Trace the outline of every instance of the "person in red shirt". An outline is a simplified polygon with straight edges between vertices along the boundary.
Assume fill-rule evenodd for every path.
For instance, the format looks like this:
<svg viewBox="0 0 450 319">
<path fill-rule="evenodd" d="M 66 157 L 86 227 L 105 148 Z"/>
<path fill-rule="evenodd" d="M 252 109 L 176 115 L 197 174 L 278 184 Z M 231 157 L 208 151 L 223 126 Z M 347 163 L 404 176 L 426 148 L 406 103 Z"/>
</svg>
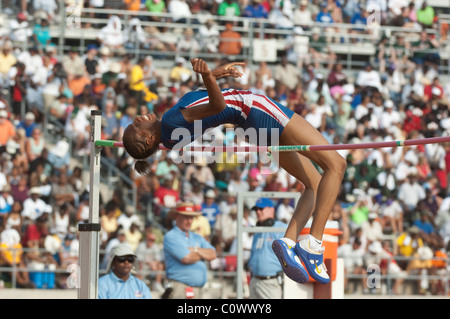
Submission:
<svg viewBox="0 0 450 319">
<path fill-rule="evenodd" d="M 24 233 L 22 240 L 22 245 L 25 247 L 29 248 L 33 247 L 33 243 L 38 243 L 42 236 L 44 236 L 48 234 L 49 233 L 47 225 L 48 218 L 47 214 L 42 215 L 36 219 L 34 223 L 28 225 Z"/>
<path fill-rule="evenodd" d="M 173 208 L 175 208 L 180 199 L 180 195 L 178 191 L 172 188 L 172 184 L 173 180 L 172 175 L 169 175 L 164 177 L 163 181 L 160 187 L 155 191 L 154 196 L 154 202 L 157 208 L 157 215 L 159 211 L 159 215 L 165 222 L 168 212 Z"/>
<path fill-rule="evenodd" d="M 425 102 L 429 101 L 430 100 L 434 97 L 436 97 L 440 99 L 442 99 L 444 90 L 440 84 L 439 79 L 438 77 L 435 77 L 432 82 L 431 84 L 425 86 L 424 89 L 424 96 L 423 98 Z"/>
</svg>

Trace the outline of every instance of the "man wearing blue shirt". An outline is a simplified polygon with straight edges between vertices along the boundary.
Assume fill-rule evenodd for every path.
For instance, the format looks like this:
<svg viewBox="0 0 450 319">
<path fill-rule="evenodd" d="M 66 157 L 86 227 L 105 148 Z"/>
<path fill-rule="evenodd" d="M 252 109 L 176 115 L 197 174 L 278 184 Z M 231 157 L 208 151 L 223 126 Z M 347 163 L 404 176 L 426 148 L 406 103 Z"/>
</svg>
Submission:
<svg viewBox="0 0 450 319">
<path fill-rule="evenodd" d="M 248 265 L 252 274 L 252 278 L 250 282 L 250 299 L 282 299 L 282 286 L 283 270 L 272 248 L 272 244 L 275 239 L 279 239 L 283 237 L 285 233 L 256 233 L 253 238 L 253 242 L 252 246 L 251 255 Z M 258 221 L 257 226 L 278 227 L 287 227 L 287 224 L 274 219 L 275 209 L 271 200 L 266 198 L 261 198 L 256 201 L 254 208 L 252 208 L 256 213 Z"/>
<path fill-rule="evenodd" d="M 98 299 L 152 299 L 150 290 L 144 282 L 131 274 L 133 264 L 137 257 L 129 246 L 128 244 L 119 244 L 111 250 L 111 258 L 107 268 L 108 269 L 108 273 L 100 278 L 98 284 Z"/>
<path fill-rule="evenodd" d="M 197 211 L 192 203 L 181 203 L 176 206 L 175 223 L 175 227 L 165 234 L 163 243 L 166 268 L 166 275 L 169 280 L 171 293 L 166 293 L 168 298 L 176 299 L 195 298 L 202 298 L 202 288 L 205 284 L 207 280 L 207 268 L 204 261 L 210 261 L 216 258 L 216 252 L 214 247 L 201 236 L 190 231 L 194 216 L 201 215 L 201 212 Z"/>
<path fill-rule="evenodd" d="M 217 217 L 220 213 L 220 210 L 218 205 L 215 201 L 215 197 L 216 197 L 214 190 L 211 189 L 206 192 L 205 196 L 205 200 L 201 205 L 203 217 L 204 215 L 208 220 L 210 224 L 211 229 L 214 229 L 215 224 Z"/>
<path fill-rule="evenodd" d="M 316 22 L 327 23 L 325 24 L 330 24 L 334 23 L 334 21 L 329 11 L 328 10 L 328 6 L 327 2 L 323 2 L 321 6 L 320 11 L 317 15 L 316 18 Z"/>
</svg>

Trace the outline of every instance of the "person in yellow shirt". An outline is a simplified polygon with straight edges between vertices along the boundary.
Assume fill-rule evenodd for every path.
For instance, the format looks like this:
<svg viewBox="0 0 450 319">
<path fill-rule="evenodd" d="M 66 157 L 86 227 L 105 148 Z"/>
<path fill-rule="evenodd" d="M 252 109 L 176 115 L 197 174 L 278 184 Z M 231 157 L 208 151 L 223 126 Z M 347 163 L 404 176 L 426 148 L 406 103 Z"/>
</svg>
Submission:
<svg viewBox="0 0 450 319">
<path fill-rule="evenodd" d="M 16 64 L 17 60 L 11 52 L 13 48 L 11 41 L 5 41 L 5 42 L 0 53 L 0 76 L 6 79 L 6 77 L 11 67 L 15 64 Z"/>
<path fill-rule="evenodd" d="M 192 74 L 191 70 L 186 67 L 185 64 L 185 59 L 182 57 L 177 57 L 175 63 L 176 61 L 176 65 L 170 70 L 169 78 L 171 82 L 177 83 L 181 83 L 186 81 L 190 78 Z"/>
<path fill-rule="evenodd" d="M 132 249 L 134 251 L 136 251 L 139 245 L 139 244 L 143 237 L 143 235 L 140 229 L 140 222 L 136 221 L 133 221 L 129 228 L 130 229 L 125 230 L 125 235 L 126 241 Z"/>
<path fill-rule="evenodd" d="M 396 240 L 396 250 L 395 255 L 398 255 L 402 257 L 411 257 L 417 252 L 418 248 L 425 246 L 422 239 L 420 236 L 420 231 L 417 226 L 413 226 L 408 229 L 408 231 L 401 234 Z M 398 263 L 402 269 L 406 269 L 409 260 L 399 260 Z"/>
<path fill-rule="evenodd" d="M 210 241 L 211 229 L 209 221 L 206 217 L 202 215 L 199 215 L 194 217 L 190 230 L 195 233 L 196 233 L 204 238 L 208 241 Z"/>
<path fill-rule="evenodd" d="M 20 242 L 21 238 L 17 230 L 11 228 L 7 229 L 0 233 L 0 267 L 11 267 L 15 266 L 19 268 L 23 268 L 26 267 L 23 257 L 23 247 Z M 21 271 L 17 271 L 15 274 L 16 287 L 23 288 L 34 288 L 35 286 L 30 280 L 28 272 Z M 5 272 L 4 275 L 5 280 L 9 283 L 10 278 L 12 283 L 12 276 L 15 275 L 11 272 Z"/>
<path fill-rule="evenodd" d="M 132 67 L 130 75 L 129 87 L 131 95 L 135 97 L 137 100 L 139 105 L 141 104 L 144 96 L 145 85 L 144 78 L 144 72 L 143 68 L 145 64 L 145 57 L 140 57 L 137 64 Z"/>
</svg>

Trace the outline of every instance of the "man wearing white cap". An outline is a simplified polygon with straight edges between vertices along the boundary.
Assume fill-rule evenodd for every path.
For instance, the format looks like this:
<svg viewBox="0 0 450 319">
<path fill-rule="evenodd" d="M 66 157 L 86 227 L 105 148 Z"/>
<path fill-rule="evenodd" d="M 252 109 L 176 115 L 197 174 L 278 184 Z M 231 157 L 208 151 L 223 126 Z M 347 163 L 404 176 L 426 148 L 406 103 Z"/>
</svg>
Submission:
<svg viewBox="0 0 450 319">
<path fill-rule="evenodd" d="M 194 216 L 201 215 L 201 212 L 197 211 L 192 203 L 179 203 L 176 208 L 175 220 L 176 226 L 165 234 L 163 243 L 166 266 L 166 273 L 170 283 L 170 288 L 166 291 L 167 297 L 175 299 L 202 298 L 202 288 L 205 284 L 207 280 L 207 269 L 204 261 L 210 261 L 216 258 L 216 251 L 214 247 L 201 236 L 190 231 Z"/>
<path fill-rule="evenodd" d="M 100 278 L 98 284 L 98 299 L 152 299 L 150 290 L 146 284 L 141 280 L 132 275 L 133 265 L 137 257 L 131 248 L 126 244 L 119 244 L 111 250 L 111 258 L 107 268 L 108 273 Z"/>
<path fill-rule="evenodd" d="M 48 205 L 40 198 L 41 194 L 41 191 L 39 187 L 32 187 L 29 192 L 30 197 L 25 200 L 23 204 L 23 208 L 22 215 L 25 219 L 29 219 L 33 221 L 38 217 L 42 215 L 43 213 L 48 211 Z"/>
<path fill-rule="evenodd" d="M 24 129 L 26 133 L 26 137 L 31 137 L 33 131 L 38 125 L 35 121 L 35 117 L 34 113 L 30 112 L 28 112 L 25 114 L 25 118 L 18 124 L 17 128 L 22 128 Z"/>
</svg>

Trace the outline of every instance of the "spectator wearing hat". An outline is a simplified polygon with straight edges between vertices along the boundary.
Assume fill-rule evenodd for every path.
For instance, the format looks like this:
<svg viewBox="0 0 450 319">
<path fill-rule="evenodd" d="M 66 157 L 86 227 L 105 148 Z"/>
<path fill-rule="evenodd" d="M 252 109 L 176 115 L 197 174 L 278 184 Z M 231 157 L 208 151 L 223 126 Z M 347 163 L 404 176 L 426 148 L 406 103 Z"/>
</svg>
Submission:
<svg viewBox="0 0 450 319">
<path fill-rule="evenodd" d="M 96 44 L 89 44 L 86 49 L 87 49 L 86 54 L 81 58 L 83 59 L 86 70 L 89 75 L 93 75 L 99 72 L 99 58 L 97 54 L 98 54 L 98 48 Z"/>
<path fill-rule="evenodd" d="M 5 81 L 7 78 L 8 73 L 11 67 L 16 64 L 17 60 L 15 56 L 14 56 L 12 52 L 13 48 L 12 42 L 9 40 L 7 40 L 3 42 L 3 43 L 0 54 L 0 74 Z"/>
<path fill-rule="evenodd" d="M 61 268 L 66 269 L 71 264 L 77 264 L 79 255 L 79 241 L 76 235 L 70 232 L 66 234 L 62 241 L 61 246 L 61 250 L 59 254 L 60 266 Z"/>
<path fill-rule="evenodd" d="M 133 275 L 132 273 L 137 256 L 129 246 L 125 244 L 119 244 L 112 249 L 111 254 L 111 258 L 107 268 L 107 274 L 99 278 L 98 285 L 98 299 L 150 299 L 152 298 L 150 290 L 144 282 Z"/>
<path fill-rule="evenodd" d="M 214 229 L 215 224 L 217 219 L 220 214 L 220 210 L 218 205 L 216 202 L 216 194 L 214 190 L 213 189 L 209 189 L 205 194 L 205 199 L 201 206 L 202 215 L 206 217 L 210 223 L 211 229 Z"/>
<path fill-rule="evenodd" d="M 36 119 L 35 114 L 31 112 L 27 112 L 23 120 L 18 123 L 17 127 L 18 129 L 22 128 L 25 130 L 25 134 L 27 138 L 31 138 L 34 130 L 36 128 L 40 126 L 37 122 L 36 124 Z"/>
<path fill-rule="evenodd" d="M 9 37 L 11 41 L 16 42 L 24 43 L 27 42 L 32 35 L 33 32 L 28 23 L 27 18 L 24 12 L 21 12 L 16 15 L 16 17 L 10 20 L 10 33 Z"/>
<path fill-rule="evenodd" d="M 30 197 L 25 200 L 23 204 L 24 208 L 22 214 L 24 220 L 28 220 L 32 222 L 34 221 L 45 212 L 47 208 L 47 204 L 41 199 L 41 191 L 40 187 L 32 187 L 29 192 Z"/>
<path fill-rule="evenodd" d="M 163 243 L 166 268 L 166 274 L 169 281 L 170 289 L 167 293 L 169 297 L 175 299 L 202 298 L 202 288 L 205 284 L 207 280 L 207 268 L 204 261 L 210 261 L 216 258 L 216 251 L 214 247 L 200 235 L 194 233 L 190 230 L 194 217 L 201 214 L 192 203 L 186 203 L 184 202 L 177 205 L 175 212 L 175 227 L 165 234 Z"/>
<path fill-rule="evenodd" d="M 366 221 L 361 224 L 361 228 L 363 236 L 365 236 L 369 244 L 372 242 L 381 241 L 383 236 L 383 232 L 382 227 L 379 221 L 378 220 L 378 213 L 374 210 L 373 210 L 369 212 L 367 221 Z"/>
<path fill-rule="evenodd" d="M 384 102 L 384 110 L 381 114 L 379 124 L 380 122 L 380 129 L 389 129 L 393 126 L 397 126 L 400 127 L 402 122 L 402 120 L 399 112 L 395 109 L 393 101 L 389 99 Z"/>
<path fill-rule="evenodd" d="M 248 265 L 252 275 L 250 283 L 250 299 L 282 299 L 282 285 L 283 271 L 279 261 L 272 249 L 272 244 L 275 239 L 283 238 L 284 233 L 277 233 L 270 232 L 266 233 L 256 233 L 253 238 L 253 242 L 250 259 Z M 287 224 L 275 219 L 275 208 L 271 200 L 267 198 L 259 198 L 251 209 L 256 212 L 257 220 L 257 226 L 274 227 L 287 227 Z"/>
</svg>

